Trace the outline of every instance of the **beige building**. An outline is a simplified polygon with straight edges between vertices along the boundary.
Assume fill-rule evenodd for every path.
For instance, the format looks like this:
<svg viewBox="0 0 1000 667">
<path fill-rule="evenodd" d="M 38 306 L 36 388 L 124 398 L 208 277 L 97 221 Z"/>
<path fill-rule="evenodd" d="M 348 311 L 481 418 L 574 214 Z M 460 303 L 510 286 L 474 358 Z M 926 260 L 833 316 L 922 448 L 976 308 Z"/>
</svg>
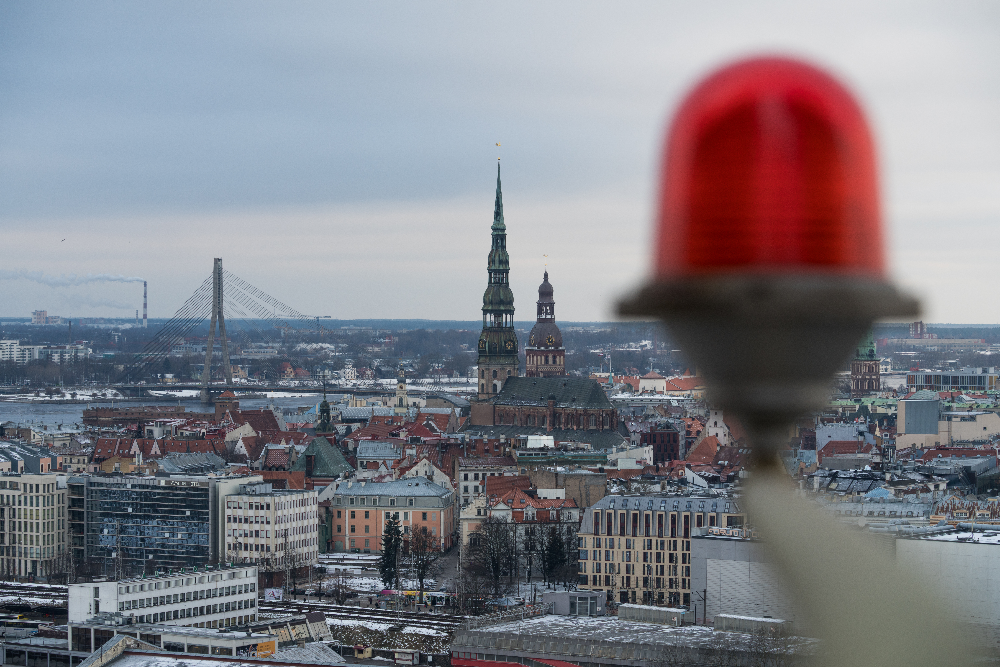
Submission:
<svg viewBox="0 0 1000 667">
<path fill-rule="evenodd" d="M 579 533 L 579 590 L 605 591 L 609 600 L 622 603 L 639 603 L 675 606 L 692 605 L 691 564 L 691 538 L 693 529 L 711 527 L 743 528 L 746 518 L 734 499 L 724 497 L 624 496 L 606 496 L 585 512 Z"/>
<path fill-rule="evenodd" d="M 46 578 L 52 575 L 65 573 L 68 567 L 67 524 L 67 476 L 57 474 L 4 474 L 0 479 L 0 551 L 4 555 L 0 562 L 0 571 L 6 577 Z"/>
</svg>

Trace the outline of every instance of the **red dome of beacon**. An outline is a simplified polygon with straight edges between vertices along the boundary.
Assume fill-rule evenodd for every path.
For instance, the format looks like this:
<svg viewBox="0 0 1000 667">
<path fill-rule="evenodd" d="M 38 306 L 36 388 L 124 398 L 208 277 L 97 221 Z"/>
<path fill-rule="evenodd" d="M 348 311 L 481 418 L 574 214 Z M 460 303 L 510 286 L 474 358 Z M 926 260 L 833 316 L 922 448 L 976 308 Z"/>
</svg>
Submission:
<svg viewBox="0 0 1000 667">
<path fill-rule="evenodd" d="M 666 140 L 660 186 L 656 271 L 658 280 L 720 274 L 766 274 L 817 273 L 884 279 L 884 264 L 874 146 L 864 116 L 850 93 L 828 74 L 812 66 L 785 58 L 755 58 L 727 66 L 708 77 L 689 94 L 678 112 Z"/>
</svg>

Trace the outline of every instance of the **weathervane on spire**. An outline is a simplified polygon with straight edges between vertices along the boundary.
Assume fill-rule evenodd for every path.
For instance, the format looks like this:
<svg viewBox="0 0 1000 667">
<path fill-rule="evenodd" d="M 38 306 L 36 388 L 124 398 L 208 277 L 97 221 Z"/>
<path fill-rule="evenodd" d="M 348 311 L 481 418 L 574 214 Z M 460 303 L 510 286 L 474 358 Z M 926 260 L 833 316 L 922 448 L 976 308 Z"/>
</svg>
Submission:
<svg viewBox="0 0 1000 667">
<path fill-rule="evenodd" d="M 501 143 L 500 142 L 496 142 L 496 144 L 495 144 L 498 148 L 499 149 L 501 147 Z M 498 161 L 500 161 L 500 152 L 498 149 L 498 157 Z"/>
<path fill-rule="evenodd" d="M 544 263 L 545 267 L 547 267 L 547 259 L 548 255 L 547 254 L 543 254 L 543 258 L 545 258 L 545 262 Z"/>
</svg>

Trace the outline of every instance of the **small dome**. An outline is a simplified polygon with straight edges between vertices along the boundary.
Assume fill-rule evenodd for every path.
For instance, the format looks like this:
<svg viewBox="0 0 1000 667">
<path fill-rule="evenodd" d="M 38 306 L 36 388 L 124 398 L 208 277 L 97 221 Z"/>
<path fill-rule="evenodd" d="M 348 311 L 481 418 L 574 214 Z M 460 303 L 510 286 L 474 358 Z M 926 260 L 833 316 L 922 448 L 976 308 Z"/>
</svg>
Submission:
<svg viewBox="0 0 1000 667">
<path fill-rule="evenodd" d="M 547 270 L 544 273 L 544 278 L 538 289 L 539 298 L 539 302 L 554 302 L 553 296 L 554 292 L 553 287 L 549 281 Z"/>
</svg>

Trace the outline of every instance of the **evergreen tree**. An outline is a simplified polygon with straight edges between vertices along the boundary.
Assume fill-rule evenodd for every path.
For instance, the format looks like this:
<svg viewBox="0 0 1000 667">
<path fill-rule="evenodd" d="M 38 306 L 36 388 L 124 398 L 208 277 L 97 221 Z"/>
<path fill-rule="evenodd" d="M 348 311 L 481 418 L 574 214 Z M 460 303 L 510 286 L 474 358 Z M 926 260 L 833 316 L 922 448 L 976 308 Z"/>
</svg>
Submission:
<svg viewBox="0 0 1000 667">
<path fill-rule="evenodd" d="M 379 560 L 379 571 L 384 587 L 398 589 L 399 576 L 398 559 L 402 538 L 399 519 L 391 515 L 385 523 L 382 541 L 382 553 Z"/>
</svg>

